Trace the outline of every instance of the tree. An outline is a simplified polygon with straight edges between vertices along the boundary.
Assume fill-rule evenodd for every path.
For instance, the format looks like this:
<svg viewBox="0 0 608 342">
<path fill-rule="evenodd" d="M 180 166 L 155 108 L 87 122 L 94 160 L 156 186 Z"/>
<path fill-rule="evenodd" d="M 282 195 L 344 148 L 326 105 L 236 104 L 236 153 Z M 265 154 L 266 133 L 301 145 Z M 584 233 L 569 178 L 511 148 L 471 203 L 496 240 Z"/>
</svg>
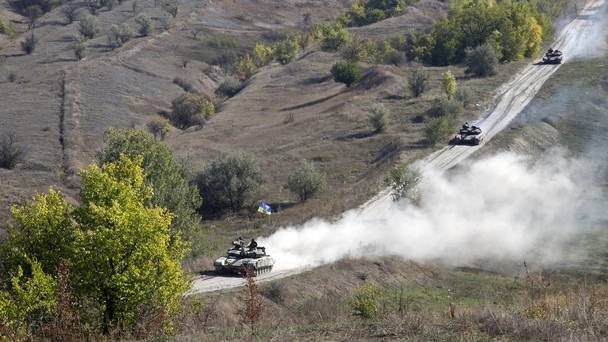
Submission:
<svg viewBox="0 0 608 342">
<path fill-rule="evenodd" d="M 332 65 L 331 72 L 335 81 L 343 83 L 348 87 L 349 87 L 354 83 L 359 81 L 362 77 L 361 68 L 355 63 L 344 61 L 340 61 Z"/>
<path fill-rule="evenodd" d="M 75 57 L 80 61 L 81 60 L 85 57 L 86 53 L 86 45 L 84 39 L 78 39 L 72 46 L 72 48 L 74 52 Z"/>
<path fill-rule="evenodd" d="M 170 229 L 172 235 L 188 235 L 200 226 L 200 218 L 196 212 L 202 203 L 196 187 L 190 185 L 185 170 L 176 162 L 169 148 L 142 131 L 133 129 L 127 130 L 121 130 L 109 129 L 104 136 L 104 145 L 97 157 L 98 161 L 101 165 L 118 161 L 121 155 L 125 155 L 131 158 L 143 157 L 141 165 L 145 173 L 145 184 L 154 189 L 154 194 L 146 204 L 165 208 L 174 214 Z"/>
<path fill-rule="evenodd" d="M 213 114 L 215 113 L 215 106 L 211 101 L 198 95 L 191 93 L 184 93 L 172 101 L 172 111 L 171 120 L 176 127 L 183 129 L 196 125 L 200 125 Z"/>
<path fill-rule="evenodd" d="M 466 50 L 466 54 L 465 63 L 466 67 L 465 74 L 471 74 L 478 77 L 484 77 L 496 74 L 496 69 L 498 65 L 498 59 L 492 47 L 488 44 L 484 44 L 472 49 Z"/>
<path fill-rule="evenodd" d="M 65 5 L 61 7 L 61 12 L 66 19 L 68 25 L 72 23 L 76 20 L 77 15 L 78 7 L 74 1 L 68 1 Z"/>
<path fill-rule="evenodd" d="M 31 5 L 33 6 L 28 6 L 24 11 L 26 16 L 28 20 L 28 30 L 31 30 L 35 28 L 38 19 L 42 16 L 43 12 L 40 6 L 36 5 Z"/>
<path fill-rule="evenodd" d="M 392 169 L 385 181 L 386 185 L 391 188 L 391 195 L 394 201 L 397 201 L 404 198 L 413 201 L 417 201 L 419 198 L 417 187 L 422 179 L 422 175 L 418 169 L 410 165 L 405 165 Z"/>
<path fill-rule="evenodd" d="M 231 97 L 237 94 L 243 87 L 243 86 L 242 82 L 238 79 L 234 77 L 230 76 L 229 76 L 224 79 L 224 80 L 219 86 L 217 90 L 217 93 L 229 97 Z"/>
<path fill-rule="evenodd" d="M 11 132 L 3 134 L 0 138 L 0 168 L 12 169 L 21 161 L 22 161 L 26 153 L 26 151 L 21 145 L 17 143 L 15 134 Z"/>
<path fill-rule="evenodd" d="M 342 45 L 350 41 L 350 36 L 347 30 L 337 25 L 326 25 L 322 27 L 320 47 L 324 51 L 335 51 L 339 49 Z"/>
<path fill-rule="evenodd" d="M 411 73 L 408 78 L 408 82 L 409 88 L 414 97 L 419 97 L 425 92 L 427 85 L 428 78 L 428 74 L 424 72 L 421 68 L 416 68 Z"/>
<path fill-rule="evenodd" d="M 152 199 L 153 189 L 144 184 L 144 172 L 141 167 L 142 157 L 131 160 L 123 154 L 116 162 L 105 164 L 100 168 L 94 165 L 81 172 L 82 188 L 80 195 L 82 204 L 75 211 L 74 219 L 81 228 L 77 233 L 74 251 L 73 268 L 79 288 L 79 293 L 95 299 L 103 311 L 103 329 L 106 334 L 118 321 L 128 326 L 134 323 L 142 305 L 157 308 L 169 315 L 175 311 L 183 292 L 189 287 L 179 264 L 186 251 L 178 236 L 170 237 L 169 228 L 173 215 L 163 208 L 145 205 Z"/>
<path fill-rule="evenodd" d="M 163 118 L 155 118 L 150 121 L 146 125 L 149 132 L 153 135 L 155 139 L 164 140 L 166 135 L 170 131 L 170 127 L 167 119 Z"/>
<path fill-rule="evenodd" d="M 299 46 L 297 40 L 292 37 L 281 40 L 273 46 L 274 56 L 278 62 L 284 65 L 289 63 L 295 59 L 299 50 Z"/>
<path fill-rule="evenodd" d="M 134 34 L 132 28 L 124 23 L 119 25 L 112 25 L 110 33 L 108 35 L 108 39 L 109 45 L 113 48 L 118 48 L 122 46 L 132 38 Z"/>
<path fill-rule="evenodd" d="M 239 77 L 240 80 L 246 80 L 253 76 L 257 70 L 257 67 L 253 60 L 248 54 L 244 56 L 240 56 L 236 63 L 234 70 L 235 74 Z"/>
<path fill-rule="evenodd" d="M 442 88 L 448 99 L 452 99 L 454 96 L 456 92 L 457 86 L 456 80 L 454 76 L 450 70 L 449 70 L 444 73 L 443 74 L 442 84 Z"/>
<path fill-rule="evenodd" d="M 86 15 L 85 17 L 80 20 L 79 27 L 79 31 L 85 39 L 90 39 L 94 38 L 98 31 L 98 22 L 97 18 L 92 15 Z"/>
<path fill-rule="evenodd" d="M 243 153 L 229 155 L 223 154 L 209 164 L 204 169 L 198 176 L 196 181 L 202 198 L 205 204 L 203 208 L 207 211 L 221 211 L 227 209 L 234 211 L 240 210 L 251 198 L 258 190 L 263 182 L 262 174 L 254 158 L 250 155 Z"/>
<path fill-rule="evenodd" d="M 387 122 L 387 117 L 391 112 L 382 104 L 376 104 L 371 107 L 370 112 L 368 119 L 375 133 L 381 133 L 386 130 Z"/>
<path fill-rule="evenodd" d="M 451 133 L 455 131 L 457 125 L 455 119 L 449 115 L 440 117 L 434 118 L 427 122 L 425 129 L 425 135 L 427 140 L 429 144 L 434 145 L 443 139 L 447 138 Z"/>
<path fill-rule="evenodd" d="M 448 116 L 455 117 L 463 112 L 464 108 L 462 103 L 456 99 L 436 98 L 432 101 L 431 107 L 428 111 L 428 114 L 432 117 L 439 117 Z"/>
<path fill-rule="evenodd" d="M 260 42 L 256 42 L 256 44 L 253 50 L 253 60 L 256 66 L 261 67 L 269 64 L 273 56 L 273 49 L 264 45 L 264 44 Z"/>
<path fill-rule="evenodd" d="M 141 15 L 135 19 L 136 23 L 139 25 L 138 31 L 141 36 L 148 36 L 155 33 L 154 32 L 155 28 L 154 29 L 154 24 L 149 16 L 145 15 Z"/>
<path fill-rule="evenodd" d="M 304 161 L 296 171 L 290 175 L 288 179 L 287 188 L 302 202 L 314 196 L 324 188 L 326 183 L 325 179 L 325 175 L 318 170 L 312 162 Z"/>
</svg>

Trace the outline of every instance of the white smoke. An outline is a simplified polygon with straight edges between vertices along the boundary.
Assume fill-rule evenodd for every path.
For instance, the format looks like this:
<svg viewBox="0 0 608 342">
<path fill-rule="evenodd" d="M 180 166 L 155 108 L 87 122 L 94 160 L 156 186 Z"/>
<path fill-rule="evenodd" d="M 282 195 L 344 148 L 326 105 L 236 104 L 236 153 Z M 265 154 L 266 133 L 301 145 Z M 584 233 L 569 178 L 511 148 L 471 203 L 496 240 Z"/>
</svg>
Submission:
<svg viewBox="0 0 608 342">
<path fill-rule="evenodd" d="M 334 223 L 317 219 L 298 227 L 283 228 L 267 238 L 260 238 L 261 244 L 266 246 L 275 258 L 277 269 L 287 269 L 331 263 L 345 257 L 396 255 L 417 261 L 436 260 L 451 264 L 464 264 L 486 259 L 520 261 L 534 254 L 537 261 L 540 255 L 544 261 L 559 261 L 561 248 L 579 232 L 591 218 L 596 219 L 601 210 L 597 210 L 601 193 L 595 182 L 596 168 L 587 161 L 566 158 L 563 153 L 555 152 L 537 162 L 532 162 L 529 158 L 511 153 L 504 153 L 472 162 L 470 166 L 449 174 L 428 170 L 419 188 L 423 201 L 417 206 L 409 203 L 386 200 L 369 211 L 350 210 Z"/>
<path fill-rule="evenodd" d="M 579 35 L 571 37 L 576 41 L 570 45 L 574 48 L 570 51 L 563 51 L 570 58 L 595 58 L 603 56 L 608 50 L 608 15 L 608 3 L 604 0 L 590 0 L 587 8 L 581 11 L 577 20 L 581 21 L 584 26 L 584 30 L 579 30 Z"/>
</svg>

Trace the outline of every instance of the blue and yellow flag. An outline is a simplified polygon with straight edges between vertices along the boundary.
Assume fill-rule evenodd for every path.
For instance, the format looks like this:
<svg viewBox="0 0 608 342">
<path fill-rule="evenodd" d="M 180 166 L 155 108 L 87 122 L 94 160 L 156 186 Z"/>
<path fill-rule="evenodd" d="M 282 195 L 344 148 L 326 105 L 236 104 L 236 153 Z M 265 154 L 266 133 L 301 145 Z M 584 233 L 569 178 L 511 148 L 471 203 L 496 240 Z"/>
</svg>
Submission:
<svg viewBox="0 0 608 342">
<path fill-rule="evenodd" d="M 267 215 L 271 215 L 272 211 L 272 208 L 266 202 L 262 201 L 261 200 L 257 211 L 260 213 Z"/>
</svg>

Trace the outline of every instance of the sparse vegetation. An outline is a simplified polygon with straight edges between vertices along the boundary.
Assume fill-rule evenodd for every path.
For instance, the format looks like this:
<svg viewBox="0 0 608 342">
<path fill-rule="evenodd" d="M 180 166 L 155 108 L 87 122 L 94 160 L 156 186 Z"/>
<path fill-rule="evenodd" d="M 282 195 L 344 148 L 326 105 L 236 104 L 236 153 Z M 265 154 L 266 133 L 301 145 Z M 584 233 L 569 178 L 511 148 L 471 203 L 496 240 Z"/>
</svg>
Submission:
<svg viewBox="0 0 608 342">
<path fill-rule="evenodd" d="M 256 66 L 261 67 L 269 64 L 273 57 L 274 53 L 272 48 L 264 45 L 263 43 L 257 42 L 253 50 L 253 60 Z"/>
<path fill-rule="evenodd" d="M 79 8 L 74 1 L 75 0 L 73 0 L 66 2 L 61 8 L 61 12 L 64 17 L 66 20 L 68 25 L 73 23 L 76 20 Z"/>
<path fill-rule="evenodd" d="M 149 132 L 153 135 L 155 139 L 164 140 L 167 134 L 170 130 L 170 126 L 168 120 L 165 118 L 155 118 L 148 122 L 146 126 Z"/>
<path fill-rule="evenodd" d="M 196 182 L 204 202 L 203 212 L 220 212 L 227 209 L 232 210 L 234 213 L 244 207 L 252 198 L 256 194 L 263 182 L 262 174 L 253 156 L 243 153 L 229 155 L 223 154 L 209 164 L 204 169 L 198 176 Z"/>
<path fill-rule="evenodd" d="M 362 78 L 362 72 L 360 67 L 355 63 L 344 61 L 339 61 L 332 66 L 331 71 L 333 77 L 336 82 L 344 83 L 348 87 L 357 82 Z"/>
<path fill-rule="evenodd" d="M 97 18 L 92 15 L 86 15 L 80 20 L 79 25 L 79 31 L 83 37 L 87 39 L 91 39 L 94 38 L 98 31 L 98 22 Z"/>
<path fill-rule="evenodd" d="M 30 54 L 32 54 L 35 50 L 37 43 L 37 39 L 35 36 L 33 30 L 25 39 L 25 40 L 21 42 L 21 47 L 22 51 L 29 55 Z"/>
<path fill-rule="evenodd" d="M 240 57 L 236 63 L 234 69 L 235 75 L 237 75 L 240 80 L 246 80 L 253 76 L 257 70 L 257 66 L 255 64 L 253 60 L 249 55 L 245 55 Z"/>
<path fill-rule="evenodd" d="M 407 199 L 415 203 L 419 200 L 419 196 L 417 188 L 422 178 L 422 174 L 418 169 L 411 165 L 404 165 L 392 169 L 385 181 L 386 185 L 391 188 L 391 195 L 394 201 L 397 201 L 403 199 Z"/>
<path fill-rule="evenodd" d="M 456 117 L 463 112 L 463 104 L 459 101 L 455 99 L 435 98 L 432 102 L 430 109 L 428 110 L 428 114 L 432 117 L 438 117 L 449 116 Z"/>
<path fill-rule="evenodd" d="M 308 161 L 304 161 L 288 178 L 287 188 L 302 202 L 306 201 L 314 196 L 324 188 L 326 183 L 325 176 L 314 164 Z"/>
<path fill-rule="evenodd" d="M 416 68 L 411 73 L 408 78 L 408 82 L 409 88 L 411 92 L 414 97 L 419 97 L 426 91 L 428 80 L 428 74 L 421 68 Z"/>
<path fill-rule="evenodd" d="M 86 55 L 86 44 L 84 40 L 82 39 L 78 39 L 73 43 L 72 47 L 75 56 L 78 61 L 82 60 Z"/>
<path fill-rule="evenodd" d="M 297 55 L 299 48 L 298 42 L 292 37 L 281 40 L 276 43 L 273 48 L 274 54 L 275 59 L 280 63 L 284 65 L 289 63 L 295 59 Z"/>
<path fill-rule="evenodd" d="M 432 119 L 427 122 L 425 129 L 425 134 L 428 144 L 434 145 L 450 136 L 455 131 L 457 127 L 457 123 L 454 117 L 450 115 L 444 115 L 446 116 L 437 117 Z"/>
<path fill-rule="evenodd" d="M 10 71 L 7 76 L 8 82 L 13 83 L 17 80 L 17 75 L 14 71 Z"/>
<path fill-rule="evenodd" d="M 381 133 L 385 131 L 388 124 L 388 116 L 390 115 L 390 111 L 382 104 L 376 104 L 371 107 L 369 117 L 368 116 L 369 122 L 375 133 Z"/>
<path fill-rule="evenodd" d="M 20 162 L 24 159 L 25 155 L 25 149 L 17 142 L 15 134 L 11 132 L 5 133 L 0 136 L 0 168 L 12 169 Z"/>
<path fill-rule="evenodd" d="M 356 315 L 366 319 L 376 318 L 380 312 L 380 301 L 382 294 L 381 288 L 376 284 L 369 282 L 355 289 L 352 294 L 349 303 L 354 315 Z"/>
<path fill-rule="evenodd" d="M 32 5 L 25 8 L 24 13 L 25 14 L 28 21 L 28 30 L 32 30 L 35 29 L 38 19 L 42 16 L 43 12 L 43 10 L 37 5 Z"/>
<path fill-rule="evenodd" d="M 139 25 L 138 29 L 138 33 L 142 36 L 148 36 L 154 34 L 154 24 L 149 16 L 145 15 L 141 15 L 135 19 L 136 23 Z"/>
<path fill-rule="evenodd" d="M 215 113 L 215 106 L 210 100 L 193 93 L 184 93 L 172 101 L 172 113 L 170 119 L 175 126 L 181 129 L 185 129 L 192 126 L 203 124 L 205 120 Z"/>
<path fill-rule="evenodd" d="M 177 2 L 178 1 L 169 1 L 163 4 L 163 9 L 168 13 L 174 18 L 176 18 L 178 14 L 179 6 Z"/>
<path fill-rule="evenodd" d="M 243 85 L 241 81 L 235 77 L 229 76 L 220 84 L 216 92 L 224 96 L 231 97 L 235 95 L 242 89 Z"/>
<path fill-rule="evenodd" d="M 188 81 L 184 79 L 179 77 L 175 77 L 172 82 L 181 88 L 185 91 L 191 93 L 195 93 L 196 95 L 197 91 L 193 88 L 195 87 Z"/>
<path fill-rule="evenodd" d="M 350 41 L 350 35 L 346 29 L 337 25 L 333 25 L 325 24 L 320 26 L 320 46 L 323 51 L 336 51 L 344 44 Z"/>
</svg>

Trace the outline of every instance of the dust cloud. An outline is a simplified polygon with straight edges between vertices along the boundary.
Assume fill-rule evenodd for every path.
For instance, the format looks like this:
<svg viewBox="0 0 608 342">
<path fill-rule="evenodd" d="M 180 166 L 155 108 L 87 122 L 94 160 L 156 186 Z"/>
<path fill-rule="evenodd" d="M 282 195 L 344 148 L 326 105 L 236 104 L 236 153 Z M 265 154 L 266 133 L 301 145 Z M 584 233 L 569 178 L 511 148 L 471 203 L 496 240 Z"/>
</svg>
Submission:
<svg viewBox="0 0 608 342">
<path fill-rule="evenodd" d="M 267 238 L 260 238 L 261 244 L 266 246 L 276 260 L 276 269 L 286 269 L 325 264 L 347 257 L 382 256 L 395 255 L 418 261 L 437 261 L 454 265 L 461 265 L 487 259 L 518 262 L 533 257 L 536 262 L 558 262 L 562 256 L 562 248 L 578 234 L 606 216 L 601 188 L 596 185 L 603 181 L 598 178 L 600 166 L 588 160 L 567 158 L 564 152 L 555 150 L 535 162 L 531 158 L 511 153 L 502 153 L 474 161 L 470 165 L 449 173 L 427 169 L 419 188 L 422 199 L 418 206 L 405 201 L 395 202 L 389 199 L 366 211 L 351 210 L 334 222 L 315 219 L 301 226 L 283 228 Z"/>
</svg>

